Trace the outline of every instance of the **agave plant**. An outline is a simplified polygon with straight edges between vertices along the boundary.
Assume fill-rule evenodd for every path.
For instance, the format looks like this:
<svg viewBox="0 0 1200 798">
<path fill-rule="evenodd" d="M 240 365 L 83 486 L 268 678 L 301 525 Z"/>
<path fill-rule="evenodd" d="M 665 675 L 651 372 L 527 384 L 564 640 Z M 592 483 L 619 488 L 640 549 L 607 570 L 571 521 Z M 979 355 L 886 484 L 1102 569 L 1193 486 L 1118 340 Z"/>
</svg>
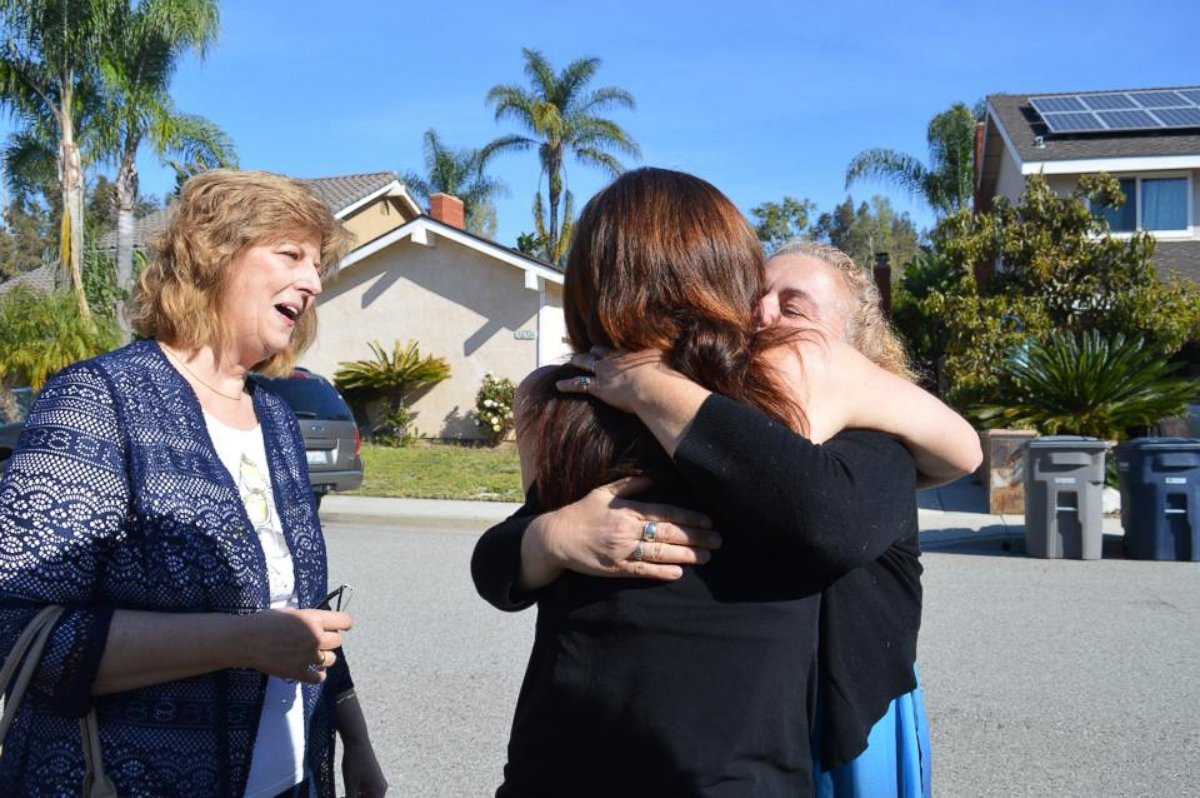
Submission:
<svg viewBox="0 0 1200 798">
<path fill-rule="evenodd" d="M 976 407 L 975 414 L 983 422 L 1000 422 L 1003 426 L 1033 427 L 1043 434 L 1080 434 L 1111 440 L 1125 437 L 1129 429 L 1150 426 L 1164 418 L 1181 414 L 1199 391 L 1191 381 L 1175 376 L 1178 367 L 1170 361 L 1169 355 L 1138 337 L 1128 338 L 1119 333 L 1110 340 L 1094 330 L 1083 334 L 1055 333 L 1045 340 L 1012 350 L 1002 367 L 1001 403 Z"/>
<path fill-rule="evenodd" d="M 389 354 L 378 341 L 369 343 L 374 359 L 340 363 L 334 378 L 335 385 L 348 396 L 364 401 L 380 398 L 387 400 L 390 414 L 395 414 L 414 398 L 450 377 L 450 366 L 444 358 L 430 356 L 422 357 L 417 342 L 411 340 L 403 345 L 397 340 Z"/>
</svg>

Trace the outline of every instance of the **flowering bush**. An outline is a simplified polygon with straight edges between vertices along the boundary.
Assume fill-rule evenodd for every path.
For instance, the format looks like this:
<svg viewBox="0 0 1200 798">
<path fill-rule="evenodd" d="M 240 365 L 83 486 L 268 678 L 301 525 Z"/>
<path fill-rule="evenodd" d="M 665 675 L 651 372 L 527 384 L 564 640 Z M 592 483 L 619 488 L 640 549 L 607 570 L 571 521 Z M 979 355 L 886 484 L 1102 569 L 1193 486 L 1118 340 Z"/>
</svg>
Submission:
<svg viewBox="0 0 1200 798">
<path fill-rule="evenodd" d="M 514 426 L 513 407 L 516 389 L 514 383 L 506 378 L 498 379 L 488 372 L 477 395 L 475 409 L 476 422 L 492 445 L 496 445 L 505 439 Z"/>
</svg>

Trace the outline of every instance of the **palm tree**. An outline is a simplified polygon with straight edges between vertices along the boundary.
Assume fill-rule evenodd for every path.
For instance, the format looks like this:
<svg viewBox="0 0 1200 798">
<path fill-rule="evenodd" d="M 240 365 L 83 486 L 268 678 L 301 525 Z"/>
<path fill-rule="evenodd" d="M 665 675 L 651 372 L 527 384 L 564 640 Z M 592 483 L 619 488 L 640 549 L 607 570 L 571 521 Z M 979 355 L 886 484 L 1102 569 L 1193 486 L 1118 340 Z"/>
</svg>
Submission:
<svg viewBox="0 0 1200 798">
<path fill-rule="evenodd" d="M 525 70 L 530 82 L 530 89 L 514 85 L 496 85 L 487 93 L 486 102 L 495 106 L 496 121 L 511 117 L 528 130 L 533 136 L 510 135 L 501 137 L 483 149 L 485 158 L 504 150 L 526 150 L 537 144 L 542 174 L 548 178 L 549 218 L 545 228 L 545 251 L 559 254 L 561 232 L 570 219 L 559 212 L 564 190 L 565 157 L 569 153 L 582 163 L 600 168 L 615 177 L 625 169 L 613 154 L 612 150 L 640 158 L 640 149 L 630 134 L 614 122 L 596 114 L 612 107 L 635 108 L 635 101 L 629 92 L 615 87 L 587 88 L 601 64 L 598 58 L 577 59 L 556 75 L 551 65 L 539 51 L 524 48 Z M 535 207 L 541 209 L 540 189 Z"/>
<path fill-rule="evenodd" d="M 147 140 L 163 163 L 171 162 L 168 156 L 178 156 L 186 163 L 197 163 L 209 167 L 237 165 L 233 143 L 221 129 L 205 118 L 176 112 L 168 88 L 179 59 L 192 50 L 202 56 L 219 32 L 219 13 L 216 0 L 144 0 L 135 7 L 127 5 L 103 62 L 104 113 L 101 117 L 100 134 L 107 158 L 116 163 L 115 200 L 117 215 L 117 286 L 126 293 L 133 287 L 133 217 L 138 198 L 139 182 L 136 161 L 142 143 Z M 122 328 L 127 331 L 127 320 L 118 315 Z"/>
<path fill-rule="evenodd" d="M 846 188 L 863 178 L 874 178 L 893 183 L 924 199 L 938 215 L 947 215 L 971 206 L 974 192 L 974 152 L 975 126 L 981 114 L 958 102 L 931 120 L 927 133 L 930 155 L 928 167 L 914 156 L 883 148 L 867 150 L 854 157 L 846 172 Z"/>
<path fill-rule="evenodd" d="M 67 264 L 81 317 L 87 322 L 91 317 L 82 282 L 84 174 L 77 134 L 81 103 L 93 91 L 105 45 L 122 4 L 121 0 L 0 0 L 0 28 L 6 37 L 0 52 L 0 103 L 25 122 L 40 119 L 52 120 L 57 135 L 56 157 L 63 202 L 62 233 L 60 247 L 63 262 Z"/>
<path fill-rule="evenodd" d="M 433 194 L 442 193 L 453 195 L 463 201 L 468 231 L 482 235 L 486 233 L 487 211 L 494 197 L 508 195 L 508 189 L 502 182 L 483 173 L 488 159 L 480 149 L 452 149 L 443 144 L 434 128 L 424 133 L 424 156 L 427 178 L 411 172 L 404 175 L 405 184 L 416 197 L 426 203 Z"/>
</svg>

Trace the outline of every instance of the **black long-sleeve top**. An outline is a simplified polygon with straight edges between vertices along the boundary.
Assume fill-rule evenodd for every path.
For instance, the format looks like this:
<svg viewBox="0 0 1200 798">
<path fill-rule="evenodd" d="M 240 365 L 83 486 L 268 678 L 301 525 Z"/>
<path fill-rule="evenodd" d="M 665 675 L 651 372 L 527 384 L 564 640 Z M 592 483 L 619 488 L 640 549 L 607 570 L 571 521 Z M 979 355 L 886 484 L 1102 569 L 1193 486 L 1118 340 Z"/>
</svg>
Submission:
<svg viewBox="0 0 1200 798">
<path fill-rule="evenodd" d="M 819 447 L 750 408 L 715 395 L 705 402 L 675 454 L 676 470 L 687 490 L 663 491 L 645 498 L 693 506 L 712 516 L 726 543 L 709 564 L 690 568 L 675 582 L 589 577 L 570 572 L 531 596 L 516 594 L 521 534 L 538 509 L 535 501 L 479 539 L 471 565 L 480 595 L 501 609 L 516 610 L 536 601 L 540 610 L 534 644 L 516 709 L 501 796 L 568 794 L 623 795 L 811 795 L 810 729 L 816 686 L 819 594 L 845 572 L 878 559 L 894 543 L 897 527 L 889 509 L 912 501 L 916 475 L 910 454 L 891 437 L 852 430 Z"/>
</svg>

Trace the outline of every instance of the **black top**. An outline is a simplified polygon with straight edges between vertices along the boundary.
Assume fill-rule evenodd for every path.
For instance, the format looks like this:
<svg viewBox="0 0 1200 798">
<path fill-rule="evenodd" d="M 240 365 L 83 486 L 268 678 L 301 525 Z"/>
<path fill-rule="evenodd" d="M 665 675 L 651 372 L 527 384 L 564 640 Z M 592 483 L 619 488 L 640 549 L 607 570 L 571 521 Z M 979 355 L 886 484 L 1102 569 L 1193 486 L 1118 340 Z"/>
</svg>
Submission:
<svg viewBox="0 0 1200 798">
<path fill-rule="evenodd" d="M 726 543 L 707 565 L 688 568 L 676 582 L 589 577 L 570 572 L 529 597 L 515 594 L 522 533 L 538 509 L 534 498 L 514 517 L 484 533 L 476 547 L 471 568 L 479 594 L 501 609 L 517 610 L 537 601 L 539 610 L 535 642 L 517 704 L 501 796 L 550 794 L 804 796 L 813 792 L 809 732 L 814 704 L 819 591 L 849 570 L 879 559 L 895 541 L 897 526 L 891 509 L 912 504 L 916 473 L 908 451 L 888 436 L 864 431 L 845 432 L 819 447 L 752 409 L 716 395 L 706 401 L 675 454 L 678 475 L 688 487 L 687 492 L 660 492 L 645 498 L 692 506 L 711 515 Z"/>
</svg>

